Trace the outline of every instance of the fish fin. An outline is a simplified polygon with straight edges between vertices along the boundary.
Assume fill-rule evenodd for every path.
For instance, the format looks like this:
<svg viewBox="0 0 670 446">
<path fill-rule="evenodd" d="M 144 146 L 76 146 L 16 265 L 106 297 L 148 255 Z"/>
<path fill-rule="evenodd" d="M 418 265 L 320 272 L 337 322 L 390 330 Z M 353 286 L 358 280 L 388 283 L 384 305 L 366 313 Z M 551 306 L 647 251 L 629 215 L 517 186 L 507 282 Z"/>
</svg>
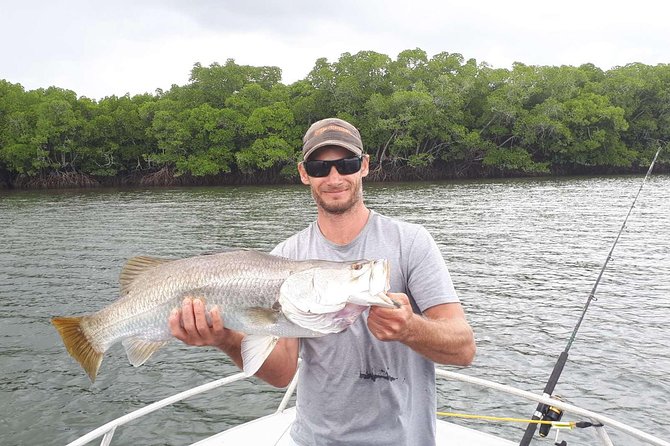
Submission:
<svg viewBox="0 0 670 446">
<path fill-rule="evenodd" d="M 125 338 L 122 342 L 128 358 L 129 362 L 136 367 L 140 366 L 148 360 L 151 356 L 155 352 L 167 343 L 167 341 L 148 341 L 138 338 Z"/>
<path fill-rule="evenodd" d="M 103 358 L 104 351 L 98 351 L 90 342 L 81 326 L 81 322 L 85 317 L 54 317 L 51 321 L 59 333 L 68 352 L 85 370 L 92 382 L 94 382 Z"/>
<path fill-rule="evenodd" d="M 127 294 L 127 293 L 132 282 L 141 274 L 157 266 L 174 261 L 173 259 L 164 259 L 147 256 L 138 256 L 130 259 L 124 266 L 121 272 L 119 280 L 121 287 L 121 295 Z"/>
<path fill-rule="evenodd" d="M 243 371 L 248 376 L 254 375 L 263 364 L 274 348 L 279 338 L 275 336 L 259 335 L 246 335 L 243 340 L 241 346 L 241 350 L 243 365 Z"/>
<path fill-rule="evenodd" d="M 250 325 L 260 327 L 265 327 L 276 324 L 280 313 L 278 310 L 274 310 L 266 308 L 258 307 L 250 307 L 243 311 L 242 317 L 246 319 L 247 324 Z"/>
</svg>

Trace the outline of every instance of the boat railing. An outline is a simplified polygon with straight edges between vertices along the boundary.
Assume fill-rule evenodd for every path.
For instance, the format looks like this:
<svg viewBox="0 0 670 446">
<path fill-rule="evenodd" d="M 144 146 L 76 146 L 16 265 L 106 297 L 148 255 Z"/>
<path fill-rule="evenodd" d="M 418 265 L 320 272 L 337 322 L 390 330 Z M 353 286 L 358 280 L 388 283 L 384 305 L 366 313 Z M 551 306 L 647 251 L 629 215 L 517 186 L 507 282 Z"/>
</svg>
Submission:
<svg viewBox="0 0 670 446">
<path fill-rule="evenodd" d="M 84 445 L 102 436 L 101 446 L 107 446 L 110 444 L 116 428 L 129 422 L 158 410 L 164 407 L 178 402 L 201 393 L 206 392 L 231 383 L 247 378 L 245 374 L 240 372 L 187 390 L 158 401 L 136 410 L 109 422 L 68 444 L 67 446 L 77 446 Z"/>
<path fill-rule="evenodd" d="M 559 400 L 550 397 L 537 394 L 487 380 L 455 372 L 449 371 L 436 367 L 436 375 L 442 377 L 456 380 L 499 391 L 533 401 L 555 407 L 569 413 L 590 419 L 594 424 L 603 445 L 611 445 L 612 443 L 606 432 L 605 427 L 609 427 L 643 441 L 648 444 L 662 446 L 670 446 L 670 443 L 619 421 Z"/>
<path fill-rule="evenodd" d="M 670 443 L 613 419 L 562 401 L 487 380 L 455 372 L 449 371 L 436 367 L 436 376 L 463 382 L 517 396 L 528 400 L 553 406 L 565 412 L 587 418 L 594 423 L 601 443 L 606 446 L 614 445 L 606 432 L 605 427 L 611 428 L 643 441 L 647 444 L 658 446 L 670 446 Z M 102 436 L 101 446 L 106 446 L 110 444 L 116 428 L 164 407 L 191 397 L 246 378 L 245 373 L 238 373 L 189 389 L 148 405 L 109 422 L 68 444 L 67 446 L 82 446 Z M 298 372 L 287 388 L 281 401 L 275 413 L 280 413 L 286 408 L 296 388 Z"/>
</svg>

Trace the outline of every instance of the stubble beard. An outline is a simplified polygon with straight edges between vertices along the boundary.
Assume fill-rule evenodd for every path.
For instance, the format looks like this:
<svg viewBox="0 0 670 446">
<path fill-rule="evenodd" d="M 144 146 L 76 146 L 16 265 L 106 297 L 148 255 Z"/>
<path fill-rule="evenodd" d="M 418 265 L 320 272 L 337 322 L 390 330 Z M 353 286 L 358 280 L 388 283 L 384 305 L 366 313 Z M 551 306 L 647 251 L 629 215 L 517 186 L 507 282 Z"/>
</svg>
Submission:
<svg viewBox="0 0 670 446">
<path fill-rule="evenodd" d="M 359 179 L 357 183 L 352 185 L 354 192 L 348 200 L 340 202 L 326 202 L 320 195 L 315 192 L 314 188 L 311 188 L 312 195 L 318 207 L 325 212 L 332 215 L 342 215 L 347 213 L 353 209 L 358 204 L 362 201 L 363 196 L 362 181 Z"/>
</svg>

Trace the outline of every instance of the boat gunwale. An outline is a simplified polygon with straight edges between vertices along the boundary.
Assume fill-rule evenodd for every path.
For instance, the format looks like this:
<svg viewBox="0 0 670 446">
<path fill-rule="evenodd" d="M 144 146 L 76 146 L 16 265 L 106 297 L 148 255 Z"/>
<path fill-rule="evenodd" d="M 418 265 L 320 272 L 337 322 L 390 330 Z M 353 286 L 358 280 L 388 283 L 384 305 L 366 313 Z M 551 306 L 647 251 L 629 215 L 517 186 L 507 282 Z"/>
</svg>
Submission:
<svg viewBox="0 0 670 446">
<path fill-rule="evenodd" d="M 655 446 L 670 446 L 670 442 L 666 441 L 626 424 L 595 412 L 544 395 L 540 395 L 507 385 L 436 367 L 436 377 L 459 381 L 517 396 L 528 400 L 553 406 L 563 410 L 563 411 L 588 418 L 603 425 L 603 427 L 598 428 L 600 439 L 604 445 L 611 444 L 608 440 L 604 427 L 609 427 Z M 103 425 L 67 444 L 66 446 L 82 446 L 102 436 L 101 446 L 106 446 L 110 444 L 116 428 L 164 407 L 205 392 L 248 378 L 242 371 L 220 379 L 191 388 L 155 402 L 113 420 Z M 277 410 L 269 415 L 275 415 L 284 411 L 294 392 L 297 384 L 298 374 L 297 372 L 286 390 Z"/>
</svg>

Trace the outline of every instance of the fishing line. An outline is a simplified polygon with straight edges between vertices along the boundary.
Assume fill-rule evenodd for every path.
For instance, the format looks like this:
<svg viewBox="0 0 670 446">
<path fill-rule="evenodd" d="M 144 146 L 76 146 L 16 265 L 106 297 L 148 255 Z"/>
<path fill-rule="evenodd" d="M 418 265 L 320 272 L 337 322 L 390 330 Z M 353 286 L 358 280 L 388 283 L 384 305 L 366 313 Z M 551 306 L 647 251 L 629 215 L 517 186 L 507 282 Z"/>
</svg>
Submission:
<svg viewBox="0 0 670 446">
<path fill-rule="evenodd" d="M 639 188 L 635 197 L 612 246 L 602 267 L 585 305 L 582 311 L 582 313 L 574 329 L 565 349 L 566 353 L 570 349 L 576 337 L 578 331 L 583 321 L 589 306 L 594 299 L 595 301 L 595 293 L 605 270 L 609 262 L 612 258 L 612 254 L 626 226 L 628 219 L 632 212 L 638 198 L 647 179 L 652 171 L 657 158 L 661 150 L 661 147 L 659 147 Z"/>
<path fill-rule="evenodd" d="M 612 258 L 612 254 L 626 226 L 627 221 L 645 184 L 653 169 L 654 165 L 663 146 L 660 145 L 641 184 L 624 220 L 590 293 L 583 309 L 580 317 L 569 339 L 565 349 L 559 356 L 551 375 L 542 393 L 546 396 L 551 396 L 564 367 L 568 357 L 568 353 L 576 337 L 578 331 L 585 317 L 587 311 L 592 301 L 596 300 L 595 293 L 605 270 L 609 262 Z M 527 446 L 529 445 L 536 430 L 537 424 L 533 422 L 528 425 L 519 446 Z M 547 418 L 549 407 L 541 402 L 537 407 L 532 417 L 532 420 L 538 420 Z"/>
<path fill-rule="evenodd" d="M 447 412 L 436 412 L 437 417 L 438 416 L 460 418 L 498 422 L 521 423 L 533 423 L 539 425 L 548 425 L 563 429 L 585 428 L 597 426 L 598 427 L 602 426 L 602 424 L 589 421 L 569 421 L 561 422 L 545 420 L 535 420 L 520 418 L 495 416 L 474 414 Z"/>
</svg>

